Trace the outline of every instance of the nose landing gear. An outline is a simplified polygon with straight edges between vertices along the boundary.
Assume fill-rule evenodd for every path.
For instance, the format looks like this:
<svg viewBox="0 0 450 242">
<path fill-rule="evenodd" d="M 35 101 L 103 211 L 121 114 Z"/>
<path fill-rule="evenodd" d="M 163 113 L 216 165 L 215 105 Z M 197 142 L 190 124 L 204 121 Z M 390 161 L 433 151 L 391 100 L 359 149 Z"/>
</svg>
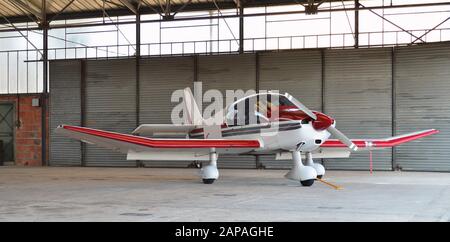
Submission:
<svg viewBox="0 0 450 242">
<path fill-rule="evenodd" d="M 300 182 L 302 185 L 303 186 L 312 186 L 314 183 L 315 179 L 311 179 L 307 180 L 303 180 L 305 181 L 300 180 Z"/>
<path fill-rule="evenodd" d="M 299 181 L 304 186 L 312 186 L 317 176 L 317 174 L 316 170 L 312 167 L 303 165 L 301 158 L 301 154 L 300 151 L 294 151 L 292 152 L 293 162 L 293 166 L 289 172 L 285 175 L 286 178 Z"/>
</svg>

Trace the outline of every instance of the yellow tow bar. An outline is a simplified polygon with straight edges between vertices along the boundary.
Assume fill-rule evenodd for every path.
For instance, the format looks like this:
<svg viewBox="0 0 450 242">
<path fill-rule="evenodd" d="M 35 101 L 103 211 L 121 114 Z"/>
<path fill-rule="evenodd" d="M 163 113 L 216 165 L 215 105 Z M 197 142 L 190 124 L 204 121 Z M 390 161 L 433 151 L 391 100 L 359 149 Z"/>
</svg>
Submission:
<svg viewBox="0 0 450 242">
<path fill-rule="evenodd" d="M 327 185 L 332 187 L 333 188 L 337 190 L 342 190 L 343 188 L 343 187 L 336 185 L 333 184 L 322 179 L 318 178 L 315 179 Z"/>
</svg>

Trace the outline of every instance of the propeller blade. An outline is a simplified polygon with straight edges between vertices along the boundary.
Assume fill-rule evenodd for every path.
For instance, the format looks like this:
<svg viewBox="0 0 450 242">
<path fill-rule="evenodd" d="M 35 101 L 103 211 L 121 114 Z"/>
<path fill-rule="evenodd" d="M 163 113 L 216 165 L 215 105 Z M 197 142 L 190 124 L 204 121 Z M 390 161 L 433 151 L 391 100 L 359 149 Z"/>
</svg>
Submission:
<svg viewBox="0 0 450 242">
<path fill-rule="evenodd" d="M 358 150 L 358 148 L 350 139 L 337 129 L 333 126 L 329 126 L 327 129 L 328 133 L 329 132 L 344 144 L 348 146 L 351 150 L 356 151 Z"/>
<path fill-rule="evenodd" d="M 305 113 L 314 120 L 318 119 L 317 118 L 317 117 L 312 111 L 299 101 L 295 98 L 289 94 L 285 94 L 288 99 L 302 111 Z"/>
</svg>

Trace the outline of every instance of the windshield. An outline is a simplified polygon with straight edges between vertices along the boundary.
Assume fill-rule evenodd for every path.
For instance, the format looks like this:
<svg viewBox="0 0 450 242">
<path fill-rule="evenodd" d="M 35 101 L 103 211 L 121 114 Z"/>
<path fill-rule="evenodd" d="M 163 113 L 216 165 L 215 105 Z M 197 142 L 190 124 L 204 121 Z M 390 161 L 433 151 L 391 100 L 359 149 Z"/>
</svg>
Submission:
<svg viewBox="0 0 450 242">
<path fill-rule="evenodd" d="M 287 111 L 298 111 L 298 108 L 286 97 L 282 95 L 278 94 L 271 94 L 265 93 L 251 96 L 240 100 L 236 102 L 228 108 L 226 117 L 228 126 L 246 125 L 263 123 L 267 123 L 273 121 L 274 119 L 278 119 L 278 114 L 280 110 Z"/>
</svg>

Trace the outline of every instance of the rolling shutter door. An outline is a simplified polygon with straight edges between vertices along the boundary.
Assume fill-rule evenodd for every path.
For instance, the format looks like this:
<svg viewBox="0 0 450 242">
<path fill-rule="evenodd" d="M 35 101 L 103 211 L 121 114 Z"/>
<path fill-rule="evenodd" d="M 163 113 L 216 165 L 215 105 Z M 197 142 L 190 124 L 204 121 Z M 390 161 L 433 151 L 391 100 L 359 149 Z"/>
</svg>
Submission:
<svg viewBox="0 0 450 242">
<path fill-rule="evenodd" d="M 135 60 L 127 59 L 125 60 L 87 61 L 86 96 L 86 126 L 88 127 L 123 133 L 131 133 L 136 126 L 136 100 L 135 96 L 136 90 L 135 67 Z M 136 166 L 136 161 L 126 161 L 126 154 L 122 154 L 111 150 L 88 144 L 86 147 L 86 166 Z"/>
<path fill-rule="evenodd" d="M 49 66 L 50 74 L 50 110 L 50 128 L 49 132 L 50 138 L 50 142 L 49 146 L 50 150 L 50 166 L 77 166 L 81 165 L 81 142 L 55 133 L 54 131 L 58 125 L 64 124 L 73 125 L 81 125 L 80 91 L 81 75 L 81 65 L 80 61 L 51 61 Z"/>
<path fill-rule="evenodd" d="M 325 51 L 324 104 L 325 113 L 336 119 L 338 129 L 351 138 L 384 138 L 392 135 L 392 90 L 391 49 L 372 49 L 336 50 Z M 340 159 L 324 159 L 324 164 L 327 169 L 364 170 L 369 169 L 369 152 L 353 153 L 350 158 Z M 374 169 L 381 170 L 392 170 L 392 150 L 373 151 L 373 159 Z"/>
<path fill-rule="evenodd" d="M 446 44 L 431 45 L 397 48 L 395 54 L 395 77 L 396 99 L 396 133 L 400 134 L 419 130 L 432 128 L 440 130 L 440 133 L 411 143 L 405 144 L 395 148 L 395 164 L 404 170 L 427 171 L 450 171 L 450 164 L 449 160 L 450 152 L 450 97 L 449 93 L 450 89 L 450 45 Z"/>
<path fill-rule="evenodd" d="M 194 74 L 194 62 L 193 57 L 168 57 L 166 58 L 153 58 L 141 60 L 140 93 L 140 124 L 172 124 L 171 115 L 172 109 L 180 102 L 171 103 L 171 94 L 176 90 L 182 89 L 193 86 Z M 146 167 L 187 167 L 192 161 L 143 161 Z"/>
</svg>

